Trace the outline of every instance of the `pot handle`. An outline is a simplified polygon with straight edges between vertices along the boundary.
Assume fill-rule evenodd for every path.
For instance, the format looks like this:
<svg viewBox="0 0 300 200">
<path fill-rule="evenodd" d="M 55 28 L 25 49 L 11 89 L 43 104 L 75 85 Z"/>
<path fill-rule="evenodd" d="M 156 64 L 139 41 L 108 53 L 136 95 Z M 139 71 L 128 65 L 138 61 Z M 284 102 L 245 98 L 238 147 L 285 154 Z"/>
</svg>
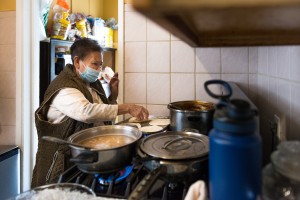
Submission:
<svg viewBox="0 0 300 200">
<path fill-rule="evenodd" d="M 147 199 L 147 194 L 151 187 L 157 179 L 158 177 L 161 173 L 161 167 L 159 167 L 152 171 L 144 177 L 142 181 L 141 180 L 137 186 L 136 186 L 134 190 L 130 195 L 128 198 L 128 200 L 138 200 Z"/>
<path fill-rule="evenodd" d="M 93 154 L 89 153 L 83 153 L 76 156 L 77 157 L 70 158 L 70 161 L 73 162 L 81 164 L 87 164 L 95 162 L 98 160 L 98 156 L 94 153 Z"/>
</svg>

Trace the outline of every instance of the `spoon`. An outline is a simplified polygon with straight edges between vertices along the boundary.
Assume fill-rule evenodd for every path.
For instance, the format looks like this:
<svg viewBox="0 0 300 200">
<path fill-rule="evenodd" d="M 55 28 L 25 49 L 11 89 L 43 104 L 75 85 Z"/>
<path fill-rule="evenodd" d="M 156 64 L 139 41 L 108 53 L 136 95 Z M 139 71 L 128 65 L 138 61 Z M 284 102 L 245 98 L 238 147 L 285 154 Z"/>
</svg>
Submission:
<svg viewBox="0 0 300 200">
<path fill-rule="evenodd" d="M 90 148 L 77 144 L 70 142 L 67 141 L 62 139 L 50 136 L 43 136 L 42 139 L 52 142 L 54 142 L 62 144 L 67 144 L 73 146 L 82 148 L 86 149 L 90 149 Z"/>
</svg>

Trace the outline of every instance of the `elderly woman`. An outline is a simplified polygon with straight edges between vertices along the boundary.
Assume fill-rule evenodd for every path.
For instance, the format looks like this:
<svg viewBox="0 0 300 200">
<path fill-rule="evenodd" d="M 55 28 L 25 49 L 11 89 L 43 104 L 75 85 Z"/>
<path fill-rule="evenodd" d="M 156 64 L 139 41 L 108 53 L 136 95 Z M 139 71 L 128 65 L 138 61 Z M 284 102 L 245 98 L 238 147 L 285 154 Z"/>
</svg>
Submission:
<svg viewBox="0 0 300 200">
<path fill-rule="evenodd" d="M 119 81 L 117 72 L 109 83 L 111 91 L 110 95 L 107 99 L 103 87 L 98 79 L 102 66 L 102 49 L 96 41 L 84 38 L 74 42 L 71 48 L 71 54 L 73 65 L 67 64 L 64 69 L 50 84 L 45 93 L 44 100 L 40 106 L 36 111 L 35 118 L 39 141 L 35 167 L 33 171 L 32 183 L 31 186 L 35 187 L 56 181 L 58 175 L 71 166 L 69 160 L 70 156 L 70 150 L 68 146 L 45 141 L 40 138 L 43 136 L 51 136 L 66 139 L 75 132 L 95 126 L 103 125 L 110 121 L 114 120 L 117 116 L 128 113 L 134 117 L 141 120 L 148 118 L 149 113 L 144 107 L 132 104 L 117 104 L 118 88 Z"/>
</svg>

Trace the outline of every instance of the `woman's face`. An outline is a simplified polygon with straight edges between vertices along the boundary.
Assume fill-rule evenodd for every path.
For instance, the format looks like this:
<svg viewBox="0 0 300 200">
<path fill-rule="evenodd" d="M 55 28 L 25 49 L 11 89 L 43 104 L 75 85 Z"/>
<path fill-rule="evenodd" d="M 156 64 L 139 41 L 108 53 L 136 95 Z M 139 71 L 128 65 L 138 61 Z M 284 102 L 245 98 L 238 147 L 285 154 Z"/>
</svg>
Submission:
<svg viewBox="0 0 300 200">
<path fill-rule="evenodd" d="M 87 55 L 84 59 L 80 60 L 79 57 L 74 56 L 74 65 L 76 69 L 82 73 L 87 68 L 85 67 L 89 67 L 95 70 L 100 71 L 102 70 L 102 65 L 103 63 L 102 58 L 102 54 L 98 52 L 91 52 L 91 53 Z"/>
</svg>

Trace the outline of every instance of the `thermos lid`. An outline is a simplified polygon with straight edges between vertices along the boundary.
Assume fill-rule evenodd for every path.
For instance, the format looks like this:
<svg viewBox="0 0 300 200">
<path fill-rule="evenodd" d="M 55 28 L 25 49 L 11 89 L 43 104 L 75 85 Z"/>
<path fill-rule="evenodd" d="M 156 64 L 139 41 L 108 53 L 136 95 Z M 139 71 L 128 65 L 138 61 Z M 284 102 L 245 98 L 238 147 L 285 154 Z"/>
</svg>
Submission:
<svg viewBox="0 0 300 200">
<path fill-rule="evenodd" d="M 230 133 L 245 134 L 253 133 L 256 129 L 256 125 L 255 116 L 256 112 L 253 110 L 248 102 L 242 99 L 229 99 L 232 94 L 232 90 L 230 86 L 227 82 L 220 80 L 211 80 L 205 82 L 205 89 L 207 93 L 211 96 L 220 100 L 221 101 L 217 104 L 215 114 L 214 112 L 213 128 L 217 130 Z M 213 84 L 218 84 L 222 86 L 227 90 L 227 94 L 223 94 L 221 95 L 213 93 L 208 87 L 208 86 Z"/>
</svg>

